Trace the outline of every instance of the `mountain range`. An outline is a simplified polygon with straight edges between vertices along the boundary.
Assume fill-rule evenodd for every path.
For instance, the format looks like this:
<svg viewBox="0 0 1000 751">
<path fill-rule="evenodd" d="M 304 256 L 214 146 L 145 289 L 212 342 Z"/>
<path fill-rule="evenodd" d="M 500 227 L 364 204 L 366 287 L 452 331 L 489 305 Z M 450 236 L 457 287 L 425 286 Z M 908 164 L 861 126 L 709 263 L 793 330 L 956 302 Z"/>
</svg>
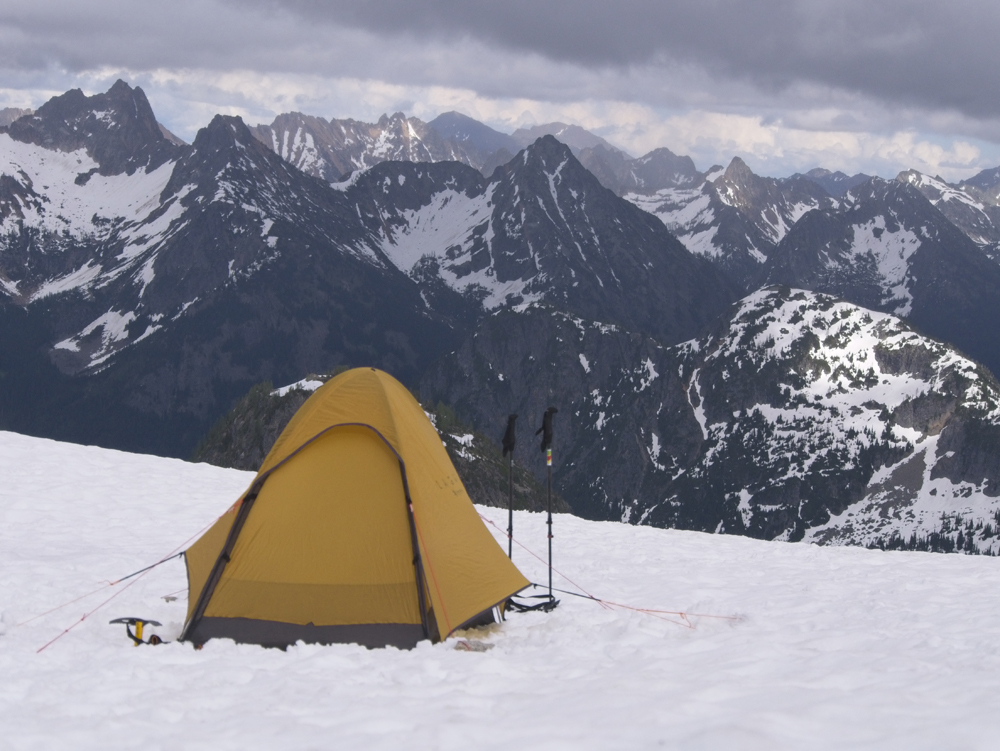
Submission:
<svg viewBox="0 0 1000 751">
<path fill-rule="evenodd" d="M 992 457 L 998 410 L 1000 280 L 995 251 L 1000 169 L 953 186 L 909 171 L 892 180 L 815 170 L 783 179 L 756 176 L 740 158 L 702 174 L 690 159 L 661 148 L 635 159 L 582 129 L 556 124 L 504 135 L 455 112 L 425 123 L 397 112 L 373 124 L 287 113 L 265 127 L 218 115 L 186 145 L 159 124 L 142 90 L 120 81 L 103 95 L 69 91 L 0 129 L 0 428 L 174 456 L 189 456 L 214 423 L 259 382 L 292 383 L 306 375 L 359 365 L 383 367 L 484 434 L 498 433 L 512 411 L 532 433 L 547 405 L 559 406 L 557 482 L 570 508 L 585 516 L 752 535 L 868 545 L 988 550 L 1000 474 Z M 545 467 L 535 451 L 524 464 L 541 478 Z"/>
</svg>

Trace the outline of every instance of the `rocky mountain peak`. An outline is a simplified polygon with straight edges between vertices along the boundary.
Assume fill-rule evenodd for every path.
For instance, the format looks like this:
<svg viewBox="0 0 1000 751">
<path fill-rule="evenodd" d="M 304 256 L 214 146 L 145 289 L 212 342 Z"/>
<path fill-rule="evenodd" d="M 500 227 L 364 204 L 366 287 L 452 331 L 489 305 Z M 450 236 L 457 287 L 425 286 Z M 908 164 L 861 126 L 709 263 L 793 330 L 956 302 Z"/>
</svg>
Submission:
<svg viewBox="0 0 1000 751">
<path fill-rule="evenodd" d="M 479 168 L 484 162 L 485 157 L 474 144 L 444 136 L 428 124 L 414 117 L 407 118 L 401 111 L 391 114 L 383 114 L 376 123 L 367 123 L 349 119 L 331 120 L 294 113 L 278 115 L 271 125 L 258 124 L 252 128 L 253 135 L 285 160 L 304 172 L 327 182 L 339 182 L 354 171 L 366 169 L 385 161 L 433 162 L 440 161 L 457 161 Z"/>
<path fill-rule="evenodd" d="M 290 208 L 295 202 L 293 185 L 301 186 L 307 183 L 311 187 L 314 182 L 276 154 L 257 138 L 239 116 L 216 115 L 209 124 L 197 133 L 188 156 L 181 160 L 173 172 L 163 193 L 164 197 L 189 190 L 186 186 L 198 185 L 203 199 L 215 200 L 221 196 L 226 196 L 226 200 L 233 204 L 266 205 L 283 204 L 285 213 L 290 216 L 298 212 Z M 193 194 L 185 200 L 194 200 Z"/>
<path fill-rule="evenodd" d="M 33 110 L 29 109 L 9 107 L 0 108 L 0 128 L 8 126 L 13 122 L 23 117 L 33 114 Z"/>
<path fill-rule="evenodd" d="M 916 186 L 909 178 L 902 181 L 898 179 L 888 180 L 877 177 L 873 177 L 865 182 L 851 189 L 845 196 L 849 201 L 854 212 L 866 213 L 874 210 L 879 211 L 887 209 L 911 213 L 917 206 L 921 210 L 927 209 L 934 210 L 928 200 Z"/>
<path fill-rule="evenodd" d="M 757 177 L 743 160 L 738 157 L 734 157 L 726 169 L 723 178 L 728 182 L 734 185 L 741 186 L 746 186 L 752 183 Z"/>
<path fill-rule="evenodd" d="M 615 147 L 604 139 L 576 125 L 570 125 L 560 122 L 554 122 L 516 130 L 511 137 L 522 146 L 526 146 L 541 137 L 547 135 L 552 135 L 568 146 L 575 152 L 588 148 L 593 148 L 599 145 L 610 150 L 620 152 L 630 160 L 631 157 Z"/>
<path fill-rule="evenodd" d="M 968 180 L 961 181 L 960 186 L 966 186 L 975 188 L 981 191 L 992 191 L 995 196 L 997 193 L 997 189 L 1000 188 L 1000 167 L 984 170 Z"/>
<path fill-rule="evenodd" d="M 250 130 L 239 116 L 230 116 L 217 114 L 207 126 L 197 132 L 193 145 L 198 151 L 209 152 L 228 150 L 238 143 L 246 146 L 251 145 L 255 146 L 257 142 Z"/>
<path fill-rule="evenodd" d="M 384 129 L 392 127 L 393 128 L 398 128 L 405 127 L 407 120 L 405 113 L 398 111 L 390 115 L 385 113 L 381 115 L 377 123 L 380 128 Z"/>
<path fill-rule="evenodd" d="M 739 208 L 747 207 L 753 209 L 757 208 L 758 204 L 764 209 L 764 204 L 770 204 L 781 200 L 780 191 L 774 180 L 761 177 L 755 174 L 743 160 L 735 156 L 730 163 L 721 179 L 715 181 L 714 185 L 720 197 L 726 204 Z"/>
<path fill-rule="evenodd" d="M 544 169 L 555 169 L 563 162 L 571 159 L 575 162 L 577 161 L 569 147 L 552 135 L 544 135 L 525 148 L 523 160 L 526 166 L 540 166 Z"/>
<path fill-rule="evenodd" d="M 154 169 L 180 153 L 178 147 L 165 138 L 142 89 L 131 87 L 120 79 L 107 92 L 88 97 L 78 88 L 54 98 L 42 105 L 33 116 L 20 118 L 9 126 L 7 133 L 16 140 L 56 150 L 69 152 L 84 149 L 99 165 L 101 175 L 132 174 L 138 168 Z"/>
<path fill-rule="evenodd" d="M 520 149 L 519 143 L 509 135 L 498 131 L 474 119 L 456 111 L 450 111 L 440 115 L 429 122 L 428 126 L 438 132 L 442 137 L 468 144 L 483 154 L 492 154 L 502 149 L 512 156 Z"/>
<path fill-rule="evenodd" d="M 871 176 L 861 173 L 849 176 L 840 171 L 833 171 L 823 168 L 814 168 L 800 176 L 817 184 L 832 196 L 837 197 L 843 196 L 850 189 L 868 180 Z"/>
</svg>

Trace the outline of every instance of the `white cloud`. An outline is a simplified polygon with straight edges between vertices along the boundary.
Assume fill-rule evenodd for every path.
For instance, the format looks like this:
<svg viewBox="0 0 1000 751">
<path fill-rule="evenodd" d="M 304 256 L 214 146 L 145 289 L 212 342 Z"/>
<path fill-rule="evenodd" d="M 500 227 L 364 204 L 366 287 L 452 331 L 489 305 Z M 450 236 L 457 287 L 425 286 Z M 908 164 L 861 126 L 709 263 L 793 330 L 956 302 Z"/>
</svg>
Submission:
<svg viewBox="0 0 1000 751">
<path fill-rule="evenodd" d="M 54 95 L 76 86 L 90 94 L 105 90 L 119 77 L 144 88 L 160 121 L 188 142 L 217 113 L 240 116 L 250 124 L 271 121 L 278 113 L 296 110 L 324 117 L 349 117 L 374 122 L 381 114 L 401 111 L 428 120 L 444 111 L 457 110 L 507 132 L 522 125 L 557 120 L 582 125 L 636 156 L 663 145 L 677 153 L 691 155 L 701 170 L 739 155 L 761 174 L 785 175 L 819 166 L 851 173 L 859 171 L 890 177 L 908 167 L 956 181 L 1000 162 L 1000 148 L 994 143 L 922 132 L 913 127 L 883 131 L 892 119 L 874 106 L 864 106 L 857 98 L 828 96 L 833 105 L 809 106 L 820 97 L 815 93 L 797 93 L 797 108 L 778 118 L 773 113 L 779 109 L 774 99 L 761 102 L 767 114 L 755 114 L 742 93 L 729 111 L 723 111 L 718 101 L 706 101 L 712 107 L 660 107 L 634 101 L 594 98 L 569 101 L 485 96 L 470 88 L 411 85 L 351 77 L 327 77 L 316 74 L 277 73 L 263 74 L 251 70 L 165 69 L 142 71 L 108 67 L 74 74 L 59 70 L 32 78 L 24 88 L 0 89 L 0 106 L 35 107 Z M 919 113 L 909 112 L 902 120 L 919 123 Z M 953 127 L 960 118 L 940 116 Z M 852 128 L 836 127 L 847 122 Z"/>
</svg>

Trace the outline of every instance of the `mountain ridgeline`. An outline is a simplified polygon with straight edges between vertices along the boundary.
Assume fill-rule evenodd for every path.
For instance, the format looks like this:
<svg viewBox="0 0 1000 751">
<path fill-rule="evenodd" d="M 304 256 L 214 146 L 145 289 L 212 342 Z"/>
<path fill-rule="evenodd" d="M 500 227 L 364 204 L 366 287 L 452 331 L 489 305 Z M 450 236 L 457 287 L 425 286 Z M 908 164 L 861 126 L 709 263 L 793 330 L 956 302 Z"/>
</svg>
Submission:
<svg viewBox="0 0 1000 751">
<path fill-rule="evenodd" d="M 556 483 L 569 509 L 592 518 L 839 544 L 993 552 L 1000 498 L 998 402 L 1000 284 L 997 170 L 956 185 L 908 171 L 891 180 L 817 170 L 783 179 L 759 177 L 741 160 L 700 173 L 690 159 L 661 148 L 636 159 L 583 129 L 556 123 L 505 135 L 456 112 L 425 122 L 397 113 L 370 124 L 291 113 L 254 128 L 233 117 L 217 116 L 186 145 L 159 124 L 142 90 L 120 81 L 102 95 L 71 91 L 30 112 L 10 113 L 0 137 L 0 428 L 80 442 L 187 457 L 251 468 L 290 413 L 292 399 L 259 387 L 360 365 L 384 368 L 421 394 L 427 404 L 452 405 L 441 432 L 467 482 L 486 503 L 500 502 L 495 444 L 510 412 L 519 413 L 524 437 L 538 428 L 545 408 L 556 405 Z M 524 506 L 535 507 L 545 462 L 533 451 L 524 454 Z"/>
</svg>

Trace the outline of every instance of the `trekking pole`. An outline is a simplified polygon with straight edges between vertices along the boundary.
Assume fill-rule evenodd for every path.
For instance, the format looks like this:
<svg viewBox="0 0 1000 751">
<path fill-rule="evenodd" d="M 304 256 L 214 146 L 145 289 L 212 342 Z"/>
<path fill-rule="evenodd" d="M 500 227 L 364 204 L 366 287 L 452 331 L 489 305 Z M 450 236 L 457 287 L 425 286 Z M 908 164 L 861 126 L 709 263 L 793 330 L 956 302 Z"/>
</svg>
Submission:
<svg viewBox="0 0 1000 751">
<path fill-rule="evenodd" d="M 548 577 L 549 599 L 553 600 L 552 567 L 552 542 L 553 538 L 552 529 L 552 449 L 548 448 L 546 453 L 547 467 L 547 515 L 548 537 Z"/>
<path fill-rule="evenodd" d="M 550 406 L 543 415 L 543 425 L 535 434 L 543 433 L 541 449 L 546 456 L 547 470 L 547 516 L 548 538 L 548 562 L 549 596 L 550 606 L 554 607 L 554 599 L 552 585 L 552 496 L 552 450 L 553 434 L 552 423 L 553 415 L 559 411 L 554 407 Z"/>
<path fill-rule="evenodd" d="M 513 523 L 513 454 L 516 442 L 516 430 L 515 425 L 518 414 L 510 414 L 508 418 L 508 422 L 505 434 L 503 438 L 503 454 L 509 458 L 509 491 L 508 538 L 508 556 L 512 561 Z"/>
<path fill-rule="evenodd" d="M 513 524 L 513 482 L 512 478 L 513 472 L 513 458 L 511 454 L 509 458 L 509 492 L 508 525 L 508 556 L 512 561 Z"/>
</svg>

